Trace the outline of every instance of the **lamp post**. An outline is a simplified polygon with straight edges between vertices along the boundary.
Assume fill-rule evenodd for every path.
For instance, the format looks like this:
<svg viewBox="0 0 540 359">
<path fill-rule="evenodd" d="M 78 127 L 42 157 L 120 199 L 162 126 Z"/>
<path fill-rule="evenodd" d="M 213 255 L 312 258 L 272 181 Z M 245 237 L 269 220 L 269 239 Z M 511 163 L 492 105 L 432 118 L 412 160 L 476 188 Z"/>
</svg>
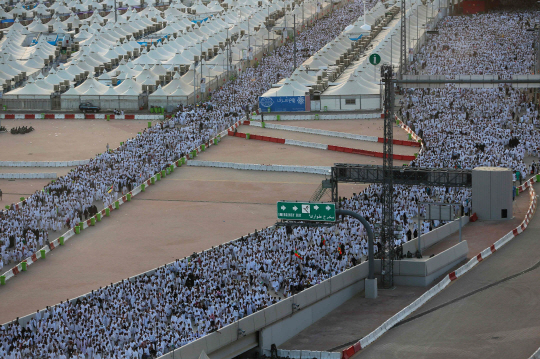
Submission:
<svg viewBox="0 0 540 359">
<path fill-rule="evenodd" d="M 297 15 L 293 14 L 293 29 L 294 51 L 294 67 L 293 71 L 296 69 L 297 65 L 297 58 L 296 54 L 297 50 L 296 45 L 296 20 L 295 22 L 296 16 Z"/>
<path fill-rule="evenodd" d="M 393 37 L 397 34 L 393 34 L 392 36 L 391 34 L 391 40 L 390 38 L 391 44 L 391 50 L 390 63 L 392 67 L 393 65 Z"/>
</svg>

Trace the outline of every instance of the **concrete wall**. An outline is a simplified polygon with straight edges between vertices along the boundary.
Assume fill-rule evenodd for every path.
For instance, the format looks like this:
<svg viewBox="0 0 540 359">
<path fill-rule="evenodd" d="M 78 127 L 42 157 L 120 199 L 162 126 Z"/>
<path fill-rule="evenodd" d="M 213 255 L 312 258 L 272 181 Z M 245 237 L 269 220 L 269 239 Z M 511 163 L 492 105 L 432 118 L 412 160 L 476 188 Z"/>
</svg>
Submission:
<svg viewBox="0 0 540 359">
<path fill-rule="evenodd" d="M 190 359 L 197 359 L 203 349 L 212 359 L 229 359 L 257 345 L 261 348 L 261 351 L 270 350 L 271 344 L 280 345 L 342 304 L 356 294 L 364 290 L 364 281 L 368 273 L 368 262 L 363 263 L 300 293 L 277 303 L 261 311 L 257 312 L 221 329 L 219 333 L 215 332 L 175 350 L 174 358 Z M 172 352 L 160 357 L 170 359 L 174 357 Z M 257 343 L 253 342 L 254 334 L 257 339 Z M 293 310 L 293 304 L 298 305 Z M 243 331 L 240 335 L 238 329 Z"/>
<path fill-rule="evenodd" d="M 437 243 L 441 240 L 458 231 L 459 231 L 459 220 L 455 220 L 442 226 L 437 228 L 430 232 L 421 236 L 421 246 L 422 250 L 430 247 Z M 418 248 L 418 238 L 415 238 L 410 241 L 403 244 L 403 251 L 405 255 L 409 251 L 414 254 Z M 461 225 L 462 227 L 469 223 L 469 217 L 465 216 L 461 218 Z"/>
<path fill-rule="evenodd" d="M 468 252 L 468 246 L 467 241 L 462 241 L 454 246 L 430 258 L 415 259 L 417 258 L 399 260 L 394 262 L 393 270 L 394 274 L 394 283 L 398 285 L 413 286 L 428 286 L 436 279 L 467 258 Z M 380 276 L 381 270 L 381 260 L 375 260 L 375 273 Z"/>
</svg>

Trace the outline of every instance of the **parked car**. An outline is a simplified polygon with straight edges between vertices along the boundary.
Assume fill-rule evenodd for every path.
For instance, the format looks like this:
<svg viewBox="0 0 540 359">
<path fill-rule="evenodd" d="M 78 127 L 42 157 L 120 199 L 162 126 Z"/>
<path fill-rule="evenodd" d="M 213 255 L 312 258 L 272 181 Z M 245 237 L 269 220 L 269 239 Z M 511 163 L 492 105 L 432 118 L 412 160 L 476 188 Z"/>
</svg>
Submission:
<svg viewBox="0 0 540 359">
<path fill-rule="evenodd" d="M 99 106 L 96 106 L 89 102 L 85 103 L 81 103 L 79 106 L 79 109 L 84 112 L 98 112 L 101 110 Z"/>
</svg>

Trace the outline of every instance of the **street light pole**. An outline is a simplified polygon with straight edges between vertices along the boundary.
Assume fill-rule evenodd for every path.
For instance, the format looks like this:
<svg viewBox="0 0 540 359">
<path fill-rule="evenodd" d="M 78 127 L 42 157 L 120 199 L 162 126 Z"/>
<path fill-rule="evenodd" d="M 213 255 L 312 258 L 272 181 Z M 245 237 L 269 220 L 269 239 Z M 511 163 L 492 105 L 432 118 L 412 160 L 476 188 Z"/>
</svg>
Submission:
<svg viewBox="0 0 540 359">
<path fill-rule="evenodd" d="M 293 14 L 293 31 L 294 49 L 294 67 L 293 71 L 296 69 L 297 65 L 297 61 L 296 50 L 297 52 L 296 43 L 296 29 L 295 14 Z"/>
<path fill-rule="evenodd" d="M 229 70 L 229 46 L 228 46 L 230 42 L 229 38 L 228 29 L 227 27 L 227 29 L 226 46 L 226 54 L 227 72 L 227 81 L 231 80 L 230 79 Z"/>
</svg>

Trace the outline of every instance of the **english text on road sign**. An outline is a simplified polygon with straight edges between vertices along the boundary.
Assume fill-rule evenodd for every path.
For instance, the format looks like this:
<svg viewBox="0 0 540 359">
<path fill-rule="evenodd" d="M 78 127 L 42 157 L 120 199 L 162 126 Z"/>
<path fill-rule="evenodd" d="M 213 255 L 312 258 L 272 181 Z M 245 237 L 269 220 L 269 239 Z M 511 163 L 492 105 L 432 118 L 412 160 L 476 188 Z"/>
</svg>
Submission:
<svg viewBox="0 0 540 359">
<path fill-rule="evenodd" d="M 281 201 L 277 203 L 277 215 L 278 219 L 308 221 L 336 221 L 336 211 L 334 203 L 313 203 L 287 202 Z"/>
</svg>

